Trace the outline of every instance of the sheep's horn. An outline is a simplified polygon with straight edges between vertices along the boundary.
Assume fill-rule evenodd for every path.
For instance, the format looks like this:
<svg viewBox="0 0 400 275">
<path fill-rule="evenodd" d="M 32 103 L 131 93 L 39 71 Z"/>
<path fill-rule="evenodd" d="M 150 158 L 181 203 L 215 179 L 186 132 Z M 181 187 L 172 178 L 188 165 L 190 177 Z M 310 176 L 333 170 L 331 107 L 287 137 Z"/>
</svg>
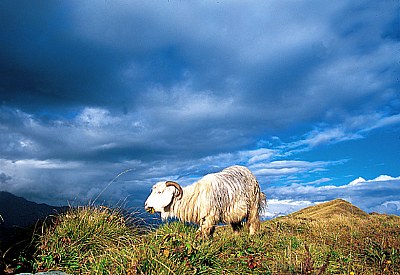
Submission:
<svg viewBox="0 0 400 275">
<path fill-rule="evenodd" d="M 167 187 L 171 186 L 175 187 L 178 191 L 178 194 L 176 195 L 177 199 L 181 199 L 183 195 L 183 191 L 181 186 L 176 182 L 172 181 L 167 181 L 166 184 Z"/>
</svg>

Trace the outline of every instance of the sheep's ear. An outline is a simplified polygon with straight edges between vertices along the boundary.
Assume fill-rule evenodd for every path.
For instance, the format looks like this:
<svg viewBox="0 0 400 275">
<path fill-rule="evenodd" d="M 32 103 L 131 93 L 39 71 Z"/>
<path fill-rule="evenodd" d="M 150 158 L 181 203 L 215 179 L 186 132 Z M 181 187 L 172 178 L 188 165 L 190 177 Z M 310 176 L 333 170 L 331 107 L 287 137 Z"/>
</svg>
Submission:
<svg viewBox="0 0 400 275">
<path fill-rule="evenodd" d="M 179 193 L 175 195 L 177 199 L 181 199 L 183 195 L 183 191 L 181 186 L 177 183 L 173 181 L 167 181 L 166 184 L 167 187 L 172 186 L 176 188 L 178 192 Z"/>
</svg>

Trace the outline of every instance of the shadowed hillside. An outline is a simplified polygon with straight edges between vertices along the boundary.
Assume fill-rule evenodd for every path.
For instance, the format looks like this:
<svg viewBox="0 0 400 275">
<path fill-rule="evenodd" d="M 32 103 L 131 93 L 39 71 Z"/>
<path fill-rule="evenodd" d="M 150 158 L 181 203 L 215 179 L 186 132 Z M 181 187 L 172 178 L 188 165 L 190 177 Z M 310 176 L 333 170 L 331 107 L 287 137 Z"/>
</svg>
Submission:
<svg viewBox="0 0 400 275">
<path fill-rule="evenodd" d="M 45 204 L 38 204 L 4 191 L 0 191 L 0 263 L 0 274 L 5 273 L 4 268 L 15 259 L 18 259 L 19 254 L 24 250 L 28 250 L 28 246 L 32 240 L 34 227 L 37 226 L 40 228 L 40 221 L 51 215 L 54 216 L 59 214 L 67 210 L 67 207 L 56 207 Z M 26 264 L 17 262 L 16 266 L 20 266 L 19 272 L 28 271 L 22 267 L 30 264 Z"/>
<path fill-rule="evenodd" d="M 369 216 L 368 214 L 352 204 L 344 200 L 340 199 L 335 199 L 335 200 L 323 203 L 308 207 L 288 215 L 288 217 L 296 218 L 309 219 L 323 219 L 332 218 L 336 216 L 353 217 L 365 218 Z"/>
<path fill-rule="evenodd" d="M 37 220 L 42 219 L 49 215 L 53 214 L 53 215 L 63 211 L 67 209 L 66 207 L 56 207 L 45 204 L 38 204 L 34 202 L 29 201 L 21 197 L 16 196 L 8 192 L 0 191 L 0 215 L 3 217 L 0 223 L 0 227 L 25 227 L 34 224 Z"/>
</svg>

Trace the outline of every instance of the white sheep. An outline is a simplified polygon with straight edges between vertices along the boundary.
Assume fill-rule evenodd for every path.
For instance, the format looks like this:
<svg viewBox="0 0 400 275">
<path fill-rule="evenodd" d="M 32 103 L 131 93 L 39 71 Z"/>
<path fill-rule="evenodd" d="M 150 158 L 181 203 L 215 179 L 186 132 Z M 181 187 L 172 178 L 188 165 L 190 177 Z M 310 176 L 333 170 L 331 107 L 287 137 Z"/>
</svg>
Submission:
<svg viewBox="0 0 400 275">
<path fill-rule="evenodd" d="M 219 223 L 229 223 L 236 233 L 242 226 L 243 220 L 246 220 L 249 228 L 249 233 L 253 234 L 259 229 L 260 225 L 259 215 L 266 205 L 266 198 L 264 193 L 260 191 L 260 187 L 255 177 L 250 170 L 242 166 L 231 166 L 217 173 L 209 174 L 205 176 L 197 182 L 193 184 L 183 188 L 177 183 L 172 181 L 160 182 L 156 184 L 152 187 L 152 191 L 145 203 L 145 210 L 151 213 L 160 212 L 163 219 L 170 217 L 176 217 L 182 221 L 197 223 L 199 226 L 199 233 L 204 236 L 211 236 L 215 229 L 215 225 Z"/>
</svg>

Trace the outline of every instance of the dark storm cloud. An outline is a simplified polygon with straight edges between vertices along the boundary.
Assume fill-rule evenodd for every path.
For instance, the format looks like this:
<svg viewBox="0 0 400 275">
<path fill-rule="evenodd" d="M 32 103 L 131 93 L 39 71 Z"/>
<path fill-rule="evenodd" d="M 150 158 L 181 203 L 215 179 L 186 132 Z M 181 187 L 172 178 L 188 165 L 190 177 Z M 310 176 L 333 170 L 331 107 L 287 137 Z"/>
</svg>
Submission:
<svg viewBox="0 0 400 275">
<path fill-rule="evenodd" d="M 0 81 L 1 97 L 2 103 L 35 112 L 44 108 L 54 110 L 59 107 L 106 104 L 112 100 L 111 91 L 119 88 L 119 83 L 114 78 L 113 72 L 120 64 L 123 57 L 100 45 L 95 44 L 80 38 L 74 31 L 71 15 L 72 10 L 67 3 L 55 3 L 51 1 L 44 1 L 39 4 L 28 1 L 16 2 L 5 0 L 2 4 L 2 23 L 0 27 L 0 37 L 3 46 L 0 52 L 0 69 L 2 76 Z"/>
<path fill-rule="evenodd" d="M 343 87 L 344 78 L 338 83 L 340 91 L 308 86 L 316 80 L 321 87 L 334 77 L 347 77 L 345 60 L 358 61 L 375 57 L 385 38 L 389 47 L 394 36 L 385 35 L 391 28 L 395 12 L 389 4 L 379 4 L 372 1 L 369 5 L 351 4 L 322 4 L 318 2 L 298 3 L 289 6 L 281 2 L 243 4 L 235 1 L 221 5 L 214 3 L 177 3 L 101 2 L 93 3 L 72 1 L 61 3 L 45 1 L 39 5 L 24 1 L 17 7 L 11 0 L 2 3 L 2 19 L 1 40 L 5 42 L 1 52 L 2 90 L 2 102 L 28 110 L 53 106 L 98 106 L 112 109 L 131 110 L 141 104 L 142 95 L 156 85 L 168 92 L 178 83 L 192 83 L 192 93 L 206 90 L 220 97 L 231 95 L 237 104 L 256 109 L 259 119 L 277 119 L 285 108 L 303 117 L 313 117 L 322 112 L 322 108 L 312 112 L 308 107 L 315 106 L 316 102 L 304 103 L 303 99 L 311 96 L 319 98 L 328 93 L 341 93 L 344 97 L 340 107 L 349 108 L 352 102 L 344 96 L 350 89 L 357 97 L 363 97 L 362 87 L 354 91 L 354 86 Z M 360 77 L 357 82 L 368 75 L 371 79 L 393 77 L 389 69 L 391 62 L 384 62 L 378 66 L 372 66 L 372 72 L 360 71 Z M 328 96 L 322 107 L 335 102 Z M 327 72 L 329 77 L 319 79 L 322 71 Z M 264 111 L 274 106 L 275 112 Z M 294 118 L 284 117 L 288 122 Z M 300 100 L 301 106 L 294 107 Z"/>
</svg>

